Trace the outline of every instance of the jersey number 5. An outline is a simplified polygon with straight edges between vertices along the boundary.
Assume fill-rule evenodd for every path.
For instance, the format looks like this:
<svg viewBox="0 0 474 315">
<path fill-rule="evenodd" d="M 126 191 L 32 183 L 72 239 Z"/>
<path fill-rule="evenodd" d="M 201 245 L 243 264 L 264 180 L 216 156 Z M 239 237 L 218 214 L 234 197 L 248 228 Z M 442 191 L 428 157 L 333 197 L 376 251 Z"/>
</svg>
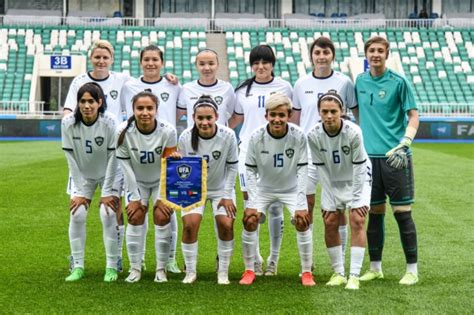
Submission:
<svg viewBox="0 0 474 315">
<path fill-rule="evenodd" d="M 86 140 L 85 143 L 86 150 L 85 152 L 90 154 L 91 152 L 92 154 L 92 141 L 88 140 Z"/>
</svg>

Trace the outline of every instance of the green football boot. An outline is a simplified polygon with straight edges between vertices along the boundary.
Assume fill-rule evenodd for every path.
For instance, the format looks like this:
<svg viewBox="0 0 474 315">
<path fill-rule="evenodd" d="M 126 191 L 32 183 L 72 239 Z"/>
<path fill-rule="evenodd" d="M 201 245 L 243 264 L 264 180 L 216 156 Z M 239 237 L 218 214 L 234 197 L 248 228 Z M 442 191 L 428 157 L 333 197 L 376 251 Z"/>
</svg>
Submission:
<svg viewBox="0 0 474 315">
<path fill-rule="evenodd" d="M 347 283 L 347 279 L 343 276 L 338 273 L 334 273 L 331 277 L 329 281 L 325 284 L 328 286 L 339 286 Z"/>
<path fill-rule="evenodd" d="M 169 260 L 165 268 L 165 270 L 172 273 L 177 274 L 181 273 L 181 271 L 175 259 L 171 260 Z"/>
<path fill-rule="evenodd" d="M 66 282 L 70 282 L 77 281 L 81 279 L 85 276 L 84 269 L 85 268 L 77 267 L 75 268 L 74 268 L 69 276 L 65 278 L 65 280 Z"/>
<path fill-rule="evenodd" d="M 407 272 L 400 281 L 399 284 L 404 285 L 413 285 L 417 283 L 419 279 L 418 280 L 418 275 L 410 272 Z"/>
<path fill-rule="evenodd" d="M 345 289 L 354 290 L 358 290 L 359 288 L 359 278 L 355 276 L 350 276 L 346 286 L 345 285 Z"/>
<path fill-rule="evenodd" d="M 359 278 L 360 281 L 369 281 L 377 279 L 383 279 L 384 277 L 382 271 L 378 271 L 368 270 L 364 275 Z"/>
<path fill-rule="evenodd" d="M 118 273 L 116 269 L 112 268 L 106 268 L 105 274 L 104 277 L 104 282 L 113 282 L 117 281 L 118 277 Z"/>
</svg>

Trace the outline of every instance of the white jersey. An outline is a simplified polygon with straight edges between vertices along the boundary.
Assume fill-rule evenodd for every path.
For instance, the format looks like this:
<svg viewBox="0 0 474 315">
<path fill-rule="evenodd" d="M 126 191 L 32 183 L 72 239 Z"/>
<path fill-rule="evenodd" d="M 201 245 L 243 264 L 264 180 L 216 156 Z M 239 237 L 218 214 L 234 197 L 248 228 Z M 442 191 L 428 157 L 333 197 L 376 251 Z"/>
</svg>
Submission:
<svg viewBox="0 0 474 315">
<path fill-rule="evenodd" d="M 166 148 L 176 147 L 177 143 L 177 136 L 176 129 L 168 123 L 157 119 L 155 130 L 147 134 L 143 134 L 136 126 L 136 122 L 132 122 L 125 134 L 123 143 L 117 147 L 117 157 L 120 161 L 125 176 L 128 193 L 131 193 L 130 200 L 140 200 L 137 184 L 149 188 L 159 186 L 161 173 L 161 160 L 163 153 Z M 123 122 L 119 128 L 118 137 L 127 125 L 127 122 Z"/>
<path fill-rule="evenodd" d="M 207 186 L 208 194 L 223 193 L 226 199 L 231 199 L 236 177 L 237 171 L 238 156 L 237 149 L 237 141 L 233 130 L 222 125 L 217 124 L 217 132 L 211 139 L 199 138 L 197 153 L 191 146 L 192 128 L 188 128 L 181 134 L 178 145 L 178 151 L 184 156 L 201 156 L 208 162 L 207 179 Z"/>
<path fill-rule="evenodd" d="M 234 90 L 231 84 L 228 82 L 218 79 L 215 84 L 209 85 L 202 85 L 198 80 L 187 83 L 183 85 L 183 88 L 179 98 L 178 105 L 179 108 L 187 111 L 187 128 L 191 127 L 195 124 L 192 117 L 193 111 L 193 106 L 201 95 L 211 95 L 218 106 L 218 111 L 219 117 L 217 122 L 222 125 L 227 125 L 227 122 L 234 110 L 235 104 L 235 97 Z"/>
<path fill-rule="evenodd" d="M 94 82 L 100 85 L 106 98 L 107 106 L 107 112 L 113 113 L 118 123 L 122 122 L 122 109 L 120 101 L 122 87 L 125 83 L 130 78 L 128 74 L 110 71 L 107 78 L 100 80 L 93 79 L 90 75 L 90 73 L 86 73 L 76 76 L 73 80 L 71 84 L 64 104 L 64 108 L 74 111 L 77 105 L 77 93 L 81 86 L 89 82 Z"/>
<path fill-rule="evenodd" d="M 280 138 L 275 138 L 271 136 L 268 130 L 268 124 L 260 127 L 252 134 L 249 143 L 245 163 L 247 167 L 256 169 L 259 177 L 257 185 L 259 191 L 274 193 L 278 193 L 293 192 L 297 191 L 297 168 L 307 165 L 307 144 L 306 137 L 302 129 L 294 124 L 289 123 L 286 135 Z M 248 181 L 248 192 L 251 190 L 249 179 Z M 306 173 L 301 180 L 306 181 Z M 306 184 L 302 189 L 306 191 Z"/>
<path fill-rule="evenodd" d="M 332 89 L 336 90 L 341 97 L 345 106 L 348 108 L 353 108 L 357 107 L 357 101 L 355 95 L 354 85 L 350 78 L 342 73 L 334 70 L 329 77 L 319 78 L 314 76 L 312 72 L 297 80 L 295 84 L 293 96 L 293 109 L 301 111 L 300 122 L 301 128 L 307 133 L 320 121 L 320 117 L 317 105 L 320 96 Z"/>
<path fill-rule="evenodd" d="M 92 180 L 97 181 L 110 176 L 114 177 L 116 172 L 115 151 L 115 144 L 116 124 L 115 117 L 109 113 L 100 114 L 95 122 L 90 125 L 87 125 L 81 121 L 76 124 L 74 114 L 72 113 L 63 118 L 61 131 L 62 135 L 62 147 L 69 155 L 73 160 L 68 160 L 72 178 L 77 189 L 81 189 L 83 180 Z M 104 185 L 104 191 L 112 187 L 105 187 L 112 184 L 106 181 Z M 113 163 L 112 168 L 108 168 L 109 163 Z"/>
<path fill-rule="evenodd" d="M 265 103 L 269 96 L 277 92 L 283 93 L 291 99 L 293 91 L 291 86 L 288 82 L 281 79 L 281 78 L 276 77 L 271 81 L 264 84 L 260 84 L 254 81 L 247 97 L 246 94 L 247 86 L 241 88 L 236 91 L 236 96 L 237 100 L 234 112 L 239 115 L 244 115 L 244 121 L 239 136 L 241 143 L 241 149 L 246 150 L 251 134 L 259 127 L 266 124 L 267 122 L 265 118 Z"/>
<path fill-rule="evenodd" d="M 176 111 L 178 99 L 181 90 L 181 86 L 179 84 L 175 85 L 171 83 L 163 77 L 158 81 L 150 83 L 143 80 L 143 76 L 138 79 L 134 78 L 126 82 L 122 90 L 121 101 L 122 105 L 126 110 L 127 118 L 133 115 L 132 100 L 133 97 L 140 92 L 147 91 L 151 92 L 158 97 L 159 102 L 158 109 L 157 118 L 163 121 L 165 121 L 176 127 Z"/>
</svg>

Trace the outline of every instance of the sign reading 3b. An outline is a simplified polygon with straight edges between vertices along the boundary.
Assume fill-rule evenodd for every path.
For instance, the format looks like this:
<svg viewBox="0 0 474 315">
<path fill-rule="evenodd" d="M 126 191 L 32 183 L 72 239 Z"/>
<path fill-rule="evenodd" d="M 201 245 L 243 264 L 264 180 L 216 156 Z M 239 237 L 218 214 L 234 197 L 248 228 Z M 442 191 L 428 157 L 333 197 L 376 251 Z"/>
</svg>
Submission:
<svg viewBox="0 0 474 315">
<path fill-rule="evenodd" d="M 72 61 L 71 56 L 62 56 L 52 55 L 54 56 L 50 56 L 50 66 L 51 70 L 70 70 L 72 67 Z"/>
</svg>

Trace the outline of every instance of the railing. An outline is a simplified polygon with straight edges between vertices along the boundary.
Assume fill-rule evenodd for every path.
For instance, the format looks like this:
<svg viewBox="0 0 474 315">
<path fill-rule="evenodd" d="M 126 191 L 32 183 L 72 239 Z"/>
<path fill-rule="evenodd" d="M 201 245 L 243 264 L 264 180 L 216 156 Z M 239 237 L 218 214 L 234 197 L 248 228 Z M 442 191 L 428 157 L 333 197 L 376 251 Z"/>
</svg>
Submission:
<svg viewBox="0 0 474 315">
<path fill-rule="evenodd" d="M 419 112 L 421 116 L 426 117 L 474 117 L 474 103 L 418 103 L 417 106 Z"/>
<path fill-rule="evenodd" d="M 344 18 L 310 18 L 304 19 L 298 18 L 278 19 L 219 19 L 167 17 L 163 18 L 117 18 L 95 17 L 43 17 L 21 16 L 0 16 L 0 25 L 30 27 L 64 25 L 90 27 L 95 29 L 108 28 L 119 28 L 124 29 L 138 27 L 146 27 L 162 29 L 174 29 L 178 28 L 187 29 L 197 28 L 212 32 L 221 32 L 232 29 L 241 28 L 245 29 L 278 28 L 288 28 L 293 29 L 298 28 L 323 30 L 328 29 L 369 29 L 406 28 L 410 29 L 425 28 L 474 28 L 474 19 L 464 18 L 434 19 L 388 19 Z"/>
</svg>

